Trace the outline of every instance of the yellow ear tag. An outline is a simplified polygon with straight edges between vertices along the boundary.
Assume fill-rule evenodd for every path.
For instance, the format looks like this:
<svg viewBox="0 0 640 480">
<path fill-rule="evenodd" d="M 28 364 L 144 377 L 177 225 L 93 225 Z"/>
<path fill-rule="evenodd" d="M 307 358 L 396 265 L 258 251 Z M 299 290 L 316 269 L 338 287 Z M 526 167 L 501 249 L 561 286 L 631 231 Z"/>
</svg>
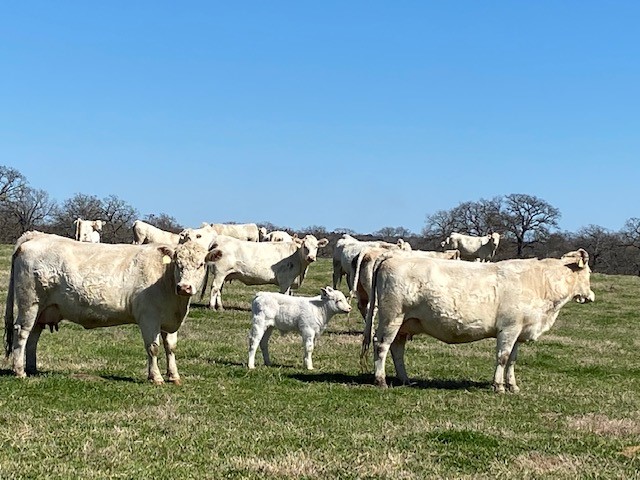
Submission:
<svg viewBox="0 0 640 480">
<path fill-rule="evenodd" d="M 171 263 L 171 259 L 168 255 L 164 255 L 162 259 L 163 264 L 169 264 Z"/>
<path fill-rule="evenodd" d="M 578 267 L 580 268 L 584 268 L 585 264 L 583 259 L 581 257 L 578 262 Z"/>
</svg>

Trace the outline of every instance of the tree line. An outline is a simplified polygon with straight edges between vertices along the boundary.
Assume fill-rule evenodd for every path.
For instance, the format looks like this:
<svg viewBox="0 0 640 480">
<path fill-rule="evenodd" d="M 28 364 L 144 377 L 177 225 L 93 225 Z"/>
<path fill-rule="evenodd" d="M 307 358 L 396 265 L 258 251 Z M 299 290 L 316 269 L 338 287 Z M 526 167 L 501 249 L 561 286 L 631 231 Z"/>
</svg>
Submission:
<svg viewBox="0 0 640 480">
<path fill-rule="evenodd" d="M 620 231 L 612 231 L 598 225 L 588 225 L 575 232 L 560 232 L 557 225 L 562 213 L 544 200 L 532 195 L 522 194 L 512 194 L 489 199 L 462 202 L 454 208 L 427 215 L 422 233 L 416 234 L 403 227 L 385 227 L 370 234 L 359 234 L 345 227 L 329 232 L 323 226 L 312 225 L 296 233 L 328 237 L 330 246 L 323 252 L 325 256 L 331 256 L 333 245 L 345 232 L 363 240 L 375 238 L 394 241 L 401 237 L 415 248 L 440 251 L 440 242 L 453 231 L 474 235 L 485 235 L 492 232 L 501 233 L 501 241 L 495 260 L 536 257 L 556 257 L 581 247 L 589 251 L 591 268 L 599 273 L 640 275 L 640 218 L 629 218 Z M 132 239 L 131 227 L 135 219 L 141 219 L 164 230 L 178 232 L 184 228 L 175 218 L 165 213 L 149 213 L 142 215 L 131 205 L 114 195 L 102 199 L 81 192 L 60 203 L 50 198 L 46 191 L 31 187 L 25 177 L 16 169 L 0 165 L 0 243 L 13 243 L 24 232 L 35 229 L 70 237 L 74 235 L 74 222 L 77 218 L 106 221 L 102 234 L 102 241 L 106 243 L 130 243 Z M 270 230 L 285 230 L 294 233 L 291 229 L 264 222 L 259 224 Z"/>
</svg>

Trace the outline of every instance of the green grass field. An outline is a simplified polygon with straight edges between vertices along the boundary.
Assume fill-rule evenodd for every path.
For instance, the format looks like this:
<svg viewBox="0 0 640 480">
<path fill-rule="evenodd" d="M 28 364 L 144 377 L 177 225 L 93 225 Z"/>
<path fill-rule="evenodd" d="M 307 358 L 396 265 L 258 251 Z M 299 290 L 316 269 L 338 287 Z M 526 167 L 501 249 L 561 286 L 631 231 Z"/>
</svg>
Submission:
<svg viewBox="0 0 640 480">
<path fill-rule="evenodd" d="M 536 343 L 522 346 L 516 368 L 521 394 L 494 395 L 492 388 L 495 340 L 451 346 L 421 335 L 407 345 L 406 365 L 417 386 L 380 389 L 373 386 L 373 374 L 360 372 L 359 356 L 362 322 L 358 313 L 335 317 L 314 351 L 314 372 L 302 369 L 302 344 L 299 336 L 273 334 L 270 347 L 274 367 L 264 367 L 259 352 L 254 372 L 246 369 L 251 297 L 260 287 L 246 287 L 235 281 L 224 288 L 223 297 L 227 311 L 218 313 L 196 305 L 179 333 L 178 365 L 184 385 L 153 386 L 145 381 L 146 356 L 139 330 L 135 325 L 88 331 L 64 321 L 56 333 L 43 332 L 39 345 L 39 376 L 15 380 L 6 361 L 0 373 L 0 479 L 61 478 L 185 479 L 248 478 L 387 478 L 391 479 L 460 478 L 621 478 L 640 478 L 640 362 L 638 328 L 640 278 L 592 275 L 595 304 L 569 304 L 562 311 L 555 326 Z M 313 265 L 299 294 L 312 295 L 331 282 L 331 261 L 322 259 Z M 0 298 L 5 300 L 11 247 L 0 246 Z M 394 374 L 390 357 L 386 373 Z"/>
</svg>

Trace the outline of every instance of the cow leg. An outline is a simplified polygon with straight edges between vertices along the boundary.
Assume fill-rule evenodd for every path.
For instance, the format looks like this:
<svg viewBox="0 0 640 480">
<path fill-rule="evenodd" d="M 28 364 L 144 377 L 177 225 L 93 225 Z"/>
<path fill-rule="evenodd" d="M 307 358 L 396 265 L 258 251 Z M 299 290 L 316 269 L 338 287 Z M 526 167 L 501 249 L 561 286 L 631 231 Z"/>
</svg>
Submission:
<svg viewBox="0 0 640 480">
<path fill-rule="evenodd" d="M 405 334 L 398 334 L 391 344 L 390 349 L 396 372 L 397 377 L 403 384 L 407 385 L 411 383 L 409 378 L 406 372 L 404 360 L 405 347 L 408 336 Z"/>
<path fill-rule="evenodd" d="M 220 280 L 214 277 L 211 289 L 211 296 L 209 306 L 209 308 L 219 311 L 224 311 L 223 305 L 221 299 L 221 294 L 222 288 L 224 284 L 224 279 Z"/>
<path fill-rule="evenodd" d="M 12 350 L 13 362 L 13 369 L 16 377 L 22 378 L 26 377 L 25 366 L 25 351 L 31 332 L 35 325 L 38 312 L 38 303 L 27 307 L 18 305 L 18 313 L 13 326 L 14 331 L 13 336 Z"/>
<path fill-rule="evenodd" d="M 517 355 L 519 343 L 515 343 L 512 350 L 507 363 L 505 378 L 506 376 L 506 386 L 509 391 L 513 393 L 519 393 L 520 390 L 516 383 L 515 372 L 515 366 L 517 359 Z"/>
<path fill-rule="evenodd" d="M 176 385 L 181 385 L 181 379 L 177 367 L 175 355 L 175 352 L 177 344 L 177 332 L 170 333 L 164 332 L 161 332 L 163 344 L 166 356 L 167 372 L 166 371 L 167 381 L 174 383 Z"/>
<path fill-rule="evenodd" d="M 303 359 L 306 370 L 313 370 L 312 353 L 313 353 L 315 336 L 315 332 L 311 331 L 302 331 L 302 339 L 304 350 L 304 359 Z"/>
<path fill-rule="evenodd" d="M 342 276 L 341 267 L 341 263 L 339 262 L 334 261 L 333 264 L 333 289 L 337 289 L 341 281 Z"/>
<path fill-rule="evenodd" d="M 403 321 L 403 316 L 398 316 L 392 321 L 385 325 L 382 315 L 379 320 L 379 325 L 375 336 L 374 343 L 375 385 L 385 388 L 387 387 L 385 372 L 385 368 L 386 358 L 392 343 L 395 339 Z"/>
<path fill-rule="evenodd" d="M 270 337 L 273 332 L 273 326 L 269 326 L 265 331 L 260 342 L 260 346 L 265 366 L 271 366 L 271 363 L 268 348 L 268 344 Z"/>
<path fill-rule="evenodd" d="M 164 380 L 160 372 L 157 359 L 160 346 L 160 339 L 161 333 L 159 327 L 153 324 L 147 325 L 151 322 L 147 322 L 142 318 L 140 322 L 140 327 L 148 357 L 148 380 L 151 380 L 155 384 L 159 385 L 164 383 Z"/>
<path fill-rule="evenodd" d="M 502 331 L 497 334 L 496 357 L 496 366 L 493 385 L 494 391 L 497 393 L 505 393 L 504 378 L 504 372 L 510 358 L 519 334 L 507 331 Z"/>
<path fill-rule="evenodd" d="M 260 345 L 266 330 L 266 328 L 264 325 L 254 322 L 250 331 L 249 336 L 249 344 L 248 367 L 250 369 L 255 369 L 255 356 L 257 351 L 258 345 Z M 264 350 L 263 355 L 264 357 Z"/>
<path fill-rule="evenodd" d="M 30 375 L 37 373 L 37 345 L 40 335 L 44 329 L 45 325 L 36 323 L 30 333 L 27 339 L 26 344 L 26 373 Z"/>
</svg>

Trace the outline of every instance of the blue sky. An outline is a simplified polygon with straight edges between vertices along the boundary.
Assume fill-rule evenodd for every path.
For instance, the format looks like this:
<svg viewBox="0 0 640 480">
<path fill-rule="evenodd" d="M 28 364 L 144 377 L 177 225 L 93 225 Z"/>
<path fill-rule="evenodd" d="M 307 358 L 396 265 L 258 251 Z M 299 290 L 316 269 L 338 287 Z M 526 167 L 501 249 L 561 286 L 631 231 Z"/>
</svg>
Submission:
<svg viewBox="0 0 640 480">
<path fill-rule="evenodd" d="M 142 214 L 167 212 L 187 227 L 205 222 L 268 222 L 295 229 L 316 225 L 368 233 L 390 225 L 421 231 L 427 214 L 455 207 L 459 202 L 523 192 L 540 197 L 562 211 L 561 229 L 573 231 L 593 223 L 617 231 L 630 217 L 640 217 L 640 28 L 640 2 L 542 1 L 531 2 L 355 1 L 274 1 L 202 2 L 124 1 L 90 2 L 60 1 L 0 2 L 0 164 L 17 168 L 34 188 L 42 189 L 61 202 L 77 193 L 120 197 Z"/>
</svg>

